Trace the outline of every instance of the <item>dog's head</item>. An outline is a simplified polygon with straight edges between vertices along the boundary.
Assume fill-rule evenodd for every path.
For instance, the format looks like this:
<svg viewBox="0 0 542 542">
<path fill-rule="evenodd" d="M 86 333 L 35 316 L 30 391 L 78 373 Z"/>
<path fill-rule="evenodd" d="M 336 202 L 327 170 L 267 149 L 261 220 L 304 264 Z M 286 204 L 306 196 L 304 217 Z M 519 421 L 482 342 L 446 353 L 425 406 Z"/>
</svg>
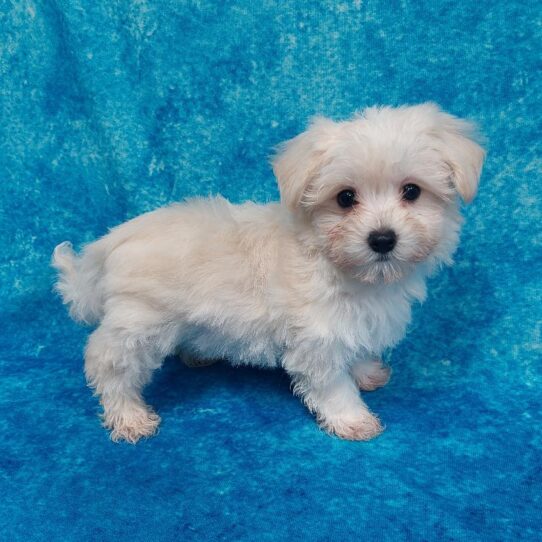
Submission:
<svg viewBox="0 0 542 542">
<path fill-rule="evenodd" d="M 449 262 L 457 244 L 460 221 L 458 195 L 466 202 L 470 202 L 476 193 L 485 151 L 473 140 L 474 125 L 441 111 L 436 105 L 430 103 L 411 107 L 389 108 L 369 108 L 349 121 L 335 122 L 325 118 L 315 118 L 305 132 L 281 145 L 271 163 L 279 183 L 282 203 L 288 207 L 312 233 L 311 237 L 335 264 L 365 282 L 393 282 L 402 278 L 423 261 L 431 267 L 441 262 Z"/>
</svg>

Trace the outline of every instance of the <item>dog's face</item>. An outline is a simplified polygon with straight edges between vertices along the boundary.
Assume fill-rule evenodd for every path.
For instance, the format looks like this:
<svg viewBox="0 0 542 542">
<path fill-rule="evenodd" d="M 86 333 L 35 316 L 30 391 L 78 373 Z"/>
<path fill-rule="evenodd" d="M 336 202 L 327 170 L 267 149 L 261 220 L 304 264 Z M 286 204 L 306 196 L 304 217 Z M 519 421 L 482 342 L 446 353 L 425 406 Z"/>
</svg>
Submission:
<svg viewBox="0 0 542 542">
<path fill-rule="evenodd" d="M 418 106 L 397 108 L 370 108 L 350 121 L 336 122 L 322 118 L 315 119 L 306 132 L 283 144 L 272 163 L 279 183 L 282 202 L 298 215 L 311 233 L 311 237 L 336 265 L 364 282 L 391 282 L 399 280 L 424 261 L 430 266 L 449 261 L 457 243 L 460 220 L 457 194 L 468 202 L 475 196 L 485 151 L 471 139 L 473 125 L 440 111 L 433 103 Z"/>
</svg>

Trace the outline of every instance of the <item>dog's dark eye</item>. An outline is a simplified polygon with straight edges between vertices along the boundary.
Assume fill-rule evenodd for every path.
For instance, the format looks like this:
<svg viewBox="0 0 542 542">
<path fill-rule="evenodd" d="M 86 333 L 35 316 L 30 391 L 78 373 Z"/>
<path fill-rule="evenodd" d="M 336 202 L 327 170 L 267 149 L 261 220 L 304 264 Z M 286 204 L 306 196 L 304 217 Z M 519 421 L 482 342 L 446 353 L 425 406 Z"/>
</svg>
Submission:
<svg viewBox="0 0 542 542">
<path fill-rule="evenodd" d="M 353 190 L 348 189 L 340 192 L 337 196 L 337 201 L 340 207 L 345 208 L 349 208 L 353 206 L 356 202 L 355 198 L 356 194 Z"/>
<path fill-rule="evenodd" d="M 402 199 L 408 201 L 413 201 L 417 199 L 420 195 L 421 189 L 418 185 L 411 183 L 404 185 L 402 189 Z"/>
</svg>

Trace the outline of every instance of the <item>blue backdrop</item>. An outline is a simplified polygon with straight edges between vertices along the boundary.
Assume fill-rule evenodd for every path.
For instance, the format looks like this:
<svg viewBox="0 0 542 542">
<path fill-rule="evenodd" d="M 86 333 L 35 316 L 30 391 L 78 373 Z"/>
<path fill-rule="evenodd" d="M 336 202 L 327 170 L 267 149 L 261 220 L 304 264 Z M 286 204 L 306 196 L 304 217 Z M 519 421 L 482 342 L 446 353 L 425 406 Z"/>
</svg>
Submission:
<svg viewBox="0 0 542 542">
<path fill-rule="evenodd" d="M 542 505 L 542 392 L 541 343 L 542 299 L 541 66 L 542 20 L 540 3 L 527 0 L 427 1 L 161 0 L 111 1 L 11 0 L 0 4 L 0 318 L 0 538 L 11 541 L 336 540 L 421 541 L 540 540 Z M 145 394 L 164 419 L 159 436 L 135 446 L 111 443 L 97 418 L 98 404 L 84 384 L 82 350 L 88 331 L 73 324 L 51 289 L 54 274 L 48 266 L 53 246 L 69 238 L 76 246 L 104 234 L 108 228 L 149 209 L 190 196 L 221 193 L 233 201 L 277 199 L 278 193 L 267 158 L 273 146 L 299 132 L 313 113 L 342 118 L 367 105 L 414 103 L 435 100 L 448 111 L 478 121 L 487 138 L 488 156 L 478 198 L 465 210 L 466 222 L 456 265 L 432 280 L 427 304 L 417 308 L 408 336 L 390 356 L 395 373 L 389 386 L 365 397 L 389 428 L 372 443 L 345 442 L 323 434 L 291 392 L 284 374 L 223 367 L 191 370 L 170 359 Z"/>
</svg>

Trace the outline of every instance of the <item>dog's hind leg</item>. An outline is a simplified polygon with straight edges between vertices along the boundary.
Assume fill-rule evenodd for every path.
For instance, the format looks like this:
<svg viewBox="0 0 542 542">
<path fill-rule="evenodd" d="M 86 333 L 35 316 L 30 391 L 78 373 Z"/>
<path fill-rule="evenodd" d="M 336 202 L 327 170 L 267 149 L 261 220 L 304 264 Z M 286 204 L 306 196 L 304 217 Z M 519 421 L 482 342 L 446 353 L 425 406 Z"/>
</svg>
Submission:
<svg viewBox="0 0 542 542">
<path fill-rule="evenodd" d="M 221 360 L 218 359 L 210 359 L 200 358 L 193 355 L 185 351 L 181 350 L 177 353 L 179 358 L 188 368 L 201 368 L 216 364 Z"/>
<path fill-rule="evenodd" d="M 111 437 L 113 441 L 125 440 L 134 444 L 139 438 L 153 435 L 156 431 L 160 421 L 159 417 L 150 407 L 145 404 L 141 394 L 144 387 L 150 380 L 153 370 L 160 366 L 163 355 L 151 339 L 139 336 L 130 335 L 117 329 L 110 329 L 103 323 L 90 337 L 85 352 L 85 371 L 88 383 L 96 392 L 104 409 L 103 416 L 104 426 L 111 430 Z"/>
</svg>

